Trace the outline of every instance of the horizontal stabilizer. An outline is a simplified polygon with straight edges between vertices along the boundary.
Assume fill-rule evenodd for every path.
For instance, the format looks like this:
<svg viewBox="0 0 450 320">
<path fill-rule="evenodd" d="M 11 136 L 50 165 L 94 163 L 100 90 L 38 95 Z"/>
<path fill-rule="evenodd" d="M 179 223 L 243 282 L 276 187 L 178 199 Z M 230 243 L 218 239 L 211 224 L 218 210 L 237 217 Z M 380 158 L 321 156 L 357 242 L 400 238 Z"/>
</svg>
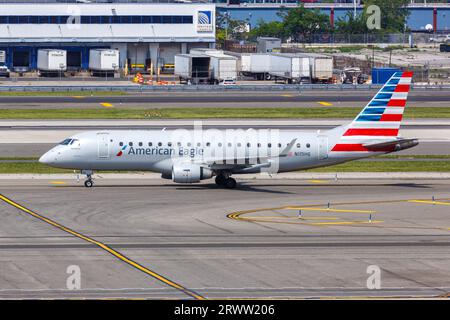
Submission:
<svg viewBox="0 0 450 320">
<path fill-rule="evenodd" d="M 399 139 L 395 140 L 386 142 L 369 144 L 365 144 L 362 146 L 366 148 L 370 151 L 390 152 L 403 150 L 411 148 L 419 144 L 419 141 L 416 139 Z"/>
</svg>

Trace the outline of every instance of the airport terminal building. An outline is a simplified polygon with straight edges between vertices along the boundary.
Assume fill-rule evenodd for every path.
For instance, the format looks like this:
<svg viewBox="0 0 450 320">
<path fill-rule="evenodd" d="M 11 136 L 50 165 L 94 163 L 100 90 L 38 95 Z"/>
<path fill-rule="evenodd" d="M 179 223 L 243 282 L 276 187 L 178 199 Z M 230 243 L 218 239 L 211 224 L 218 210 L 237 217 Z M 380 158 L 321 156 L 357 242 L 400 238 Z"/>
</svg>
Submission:
<svg viewBox="0 0 450 320">
<path fill-rule="evenodd" d="M 174 54 L 189 52 L 191 48 L 205 47 L 210 49 L 215 45 L 215 5 L 203 3 L 48 3 L 2 3 L 0 14 L 0 50 L 5 52 L 5 63 L 12 70 L 24 69 L 28 71 L 37 69 L 37 53 L 39 49 L 64 49 L 67 53 L 67 66 L 69 70 L 87 70 L 89 66 L 89 50 L 102 48 L 117 49 L 120 53 L 120 68 L 126 66 L 147 69 L 152 64 L 154 69 L 165 64 L 174 64 Z"/>
</svg>

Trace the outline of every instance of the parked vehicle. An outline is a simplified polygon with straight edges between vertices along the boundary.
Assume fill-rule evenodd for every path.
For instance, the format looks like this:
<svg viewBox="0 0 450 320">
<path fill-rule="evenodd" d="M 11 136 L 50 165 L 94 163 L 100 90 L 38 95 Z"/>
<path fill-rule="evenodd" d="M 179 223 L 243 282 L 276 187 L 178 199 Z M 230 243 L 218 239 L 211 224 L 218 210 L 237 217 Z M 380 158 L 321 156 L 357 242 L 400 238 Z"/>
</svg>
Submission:
<svg viewBox="0 0 450 320">
<path fill-rule="evenodd" d="M 0 76 L 3 77 L 9 78 L 10 76 L 10 71 L 6 65 L 0 65 Z"/>
<path fill-rule="evenodd" d="M 312 53 L 296 53 L 300 56 L 309 58 L 310 65 L 311 79 L 311 83 L 332 83 L 333 79 L 333 58 L 330 56 Z"/>
<path fill-rule="evenodd" d="M 272 53 L 270 57 L 270 74 L 276 78 L 274 79 L 281 79 L 288 83 L 309 83 L 311 78 L 309 58 L 297 55 L 288 53 L 284 54 L 276 54 Z"/>
<path fill-rule="evenodd" d="M 67 70 L 67 53 L 65 50 L 53 49 L 40 49 L 38 51 L 37 68 L 41 76 L 61 75 L 61 73 Z"/>
<path fill-rule="evenodd" d="M 89 56 L 89 69 L 91 70 L 93 75 L 103 75 L 113 73 L 118 70 L 119 66 L 119 51 L 112 49 L 91 49 Z"/>
<path fill-rule="evenodd" d="M 253 53 L 249 54 L 241 54 L 241 75 L 246 76 L 252 77 L 257 80 L 269 80 L 273 77 L 270 74 L 270 69 L 271 55 L 268 53 Z"/>
<path fill-rule="evenodd" d="M 211 59 L 209 56 L 193 54 L 179 54 L 175 56 L 175 69 L 174 74 L 180 77 L 180 83 L 189 83 L 193 84 L 204 83 L 209 83 L 211 76 L 210 65 Z"/>
</svg>

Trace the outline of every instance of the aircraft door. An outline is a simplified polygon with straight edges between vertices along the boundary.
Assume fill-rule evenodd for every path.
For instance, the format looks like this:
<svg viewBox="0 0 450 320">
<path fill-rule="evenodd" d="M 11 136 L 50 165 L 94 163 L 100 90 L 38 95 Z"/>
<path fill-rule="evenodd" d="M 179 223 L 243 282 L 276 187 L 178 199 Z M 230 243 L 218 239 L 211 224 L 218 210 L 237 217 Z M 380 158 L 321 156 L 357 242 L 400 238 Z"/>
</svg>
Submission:
<svg viewBox="0 0 450 320">
<path fill-rule="evenodd" d="M 102 132 L 97 134 L 98 150 L 98 158 L 103 159 L 108 159 L 109 157 L 109 133 L 105 132 Z"/>
<path fill-rule="evenodd" d="M 328 137 L 326 136 L 318 136 L 318 158 L 319 160 L 323 160 L 328 158 Z"/>
</svg>

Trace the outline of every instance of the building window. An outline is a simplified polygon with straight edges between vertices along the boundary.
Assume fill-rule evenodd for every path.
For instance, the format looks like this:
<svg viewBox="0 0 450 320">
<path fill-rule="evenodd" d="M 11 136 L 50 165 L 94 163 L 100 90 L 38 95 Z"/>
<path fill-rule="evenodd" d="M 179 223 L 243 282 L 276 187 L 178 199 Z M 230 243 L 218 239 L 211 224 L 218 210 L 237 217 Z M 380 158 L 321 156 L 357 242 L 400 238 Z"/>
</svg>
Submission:
<svg viewBox="0 0 450 320">
<path fill-rule="evenodd" d="M 80 24 L 155 24 L 193 24 L 193 16 L 174 15 L 148 16 L 134 15 L 136 16 L 123 16 L 114 15 L 110 16 L 80 16 Z M 69 16 L 8 16 L 4 15 L 0 17 L 0 24 L 66 24 L 68 20 Z"/>
</svg>

